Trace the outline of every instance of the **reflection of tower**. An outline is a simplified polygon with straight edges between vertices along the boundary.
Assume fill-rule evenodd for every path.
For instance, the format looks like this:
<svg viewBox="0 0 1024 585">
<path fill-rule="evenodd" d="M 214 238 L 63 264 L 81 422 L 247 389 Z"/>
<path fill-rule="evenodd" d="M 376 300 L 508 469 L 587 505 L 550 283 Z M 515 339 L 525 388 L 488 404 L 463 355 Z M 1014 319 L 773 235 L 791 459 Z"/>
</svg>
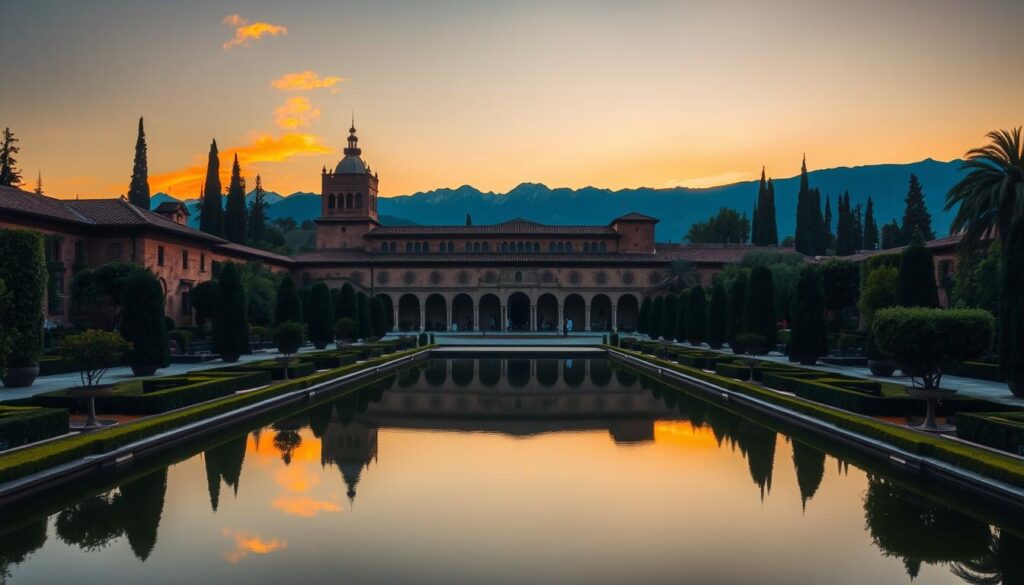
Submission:
<svg viewBox="0 0 1024 585">
<path fill-rule="evenodd" d="M 369 426 L 364 421 L 356 420 L 346 425 L 334 418 L 328 426 L 321 443 L 321 461 L 323 465 L 332 464 L 337 465 L 348 488 L 347 495 L 350 501 L 354 501 L 356 494 L 355 488 L 359 481 L 362 470 L 377 458 L 377 428 Z"/>
</svg>

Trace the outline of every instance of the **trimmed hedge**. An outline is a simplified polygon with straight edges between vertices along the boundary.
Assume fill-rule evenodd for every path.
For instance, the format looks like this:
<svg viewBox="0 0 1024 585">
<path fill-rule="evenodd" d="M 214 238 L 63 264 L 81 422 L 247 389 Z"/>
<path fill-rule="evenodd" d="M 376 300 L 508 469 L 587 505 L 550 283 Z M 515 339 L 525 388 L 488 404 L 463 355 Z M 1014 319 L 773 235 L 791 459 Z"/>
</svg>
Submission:
<svg viewBox="0 0 1024 585">
<path fill-rule="evenodd" d="M 953 363 L 948 365 L 943 368 L 944 374 L 997 382 L 1006 382 L 1005 376 L 1000 373 L 1000 369 L 998 363 L 989 363 L 977 361 L 967 361 L 969 362 Z"/>
<path fill-rule="evenodd" d="M 39 363 L 40 371 L 39 375 L 44 376 L 71 373 L 79 371 L 79 366 L 76 360 L 57 355 L 55 356 L 46 356 L 41 358 Z"/>
<path fill-rule="evenodd" d="M 1014 453 L 1020 455 L 1024 455 L 1024 413 L 1017 412 L 1013 413 L 986 413 L 966 414 L 957 417 L 957 436 L 963 439 Z"/>
<path fill-rule="evenodd" d="M 16 406 L 0 406 L 0 448 L 11 448 L 65 434 L 69 432 L 69 418 L 67 410 L 54 408 L 22 407 Z"/>
</svg>

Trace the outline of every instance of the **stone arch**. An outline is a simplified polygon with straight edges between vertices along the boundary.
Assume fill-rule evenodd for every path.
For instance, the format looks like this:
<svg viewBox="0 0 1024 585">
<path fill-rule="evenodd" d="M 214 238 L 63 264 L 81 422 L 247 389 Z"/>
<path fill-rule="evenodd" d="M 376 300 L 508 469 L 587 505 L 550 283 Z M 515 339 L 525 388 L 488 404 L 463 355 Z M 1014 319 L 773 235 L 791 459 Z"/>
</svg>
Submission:
<svg viewBox="0 0 1024 585">
<path fill-rule="evenodd" d="M 475 320 L 473 313 L 473 300 L 468 294 L 460 293 L 455 296 L 452 300 L 452 320 L 458 327 L 458 331 L 472 331 Z"/>
<path fill-rule="evenodd" d="M 451 378 L 453 383 L 460 387 L 466 387 L 473 383 L 474 375 L 474 360 L 462 358 L 461 359 L 451 359 Z"/>
<path fill-rule="evenodd" d="M 626 293 L 619 296 L 617 300 L 616 314 L 616 329 L 629 332 L 635 331 L 639 315 L 639 302 L 636 296 L 630 293 Z"/>
<path fill-rule="evenodd" d="M 335 209 L 336 207 L 336 196 L 334 193 L 330 193 L 328 197 L 328 209 Z"/>
<path fill-rule="evenodd" d="M 544 293 L 538 298 L 537 305 L 537 329 L 543 331 L 555 331 L 559 329 L 561 325 L 558 316 L 558 302 L 554 295 L 548 293 Z"/>
<path fill-rule="evenodd" d="M 398 314 L 398 325 L 400 330 L 405 331 L 417 331 L 421 329 L 420 316 L 420 299 L 414 294 L 409 293 L 401 296 L 399 300 Z"/>
<path fill-rule="evenodd" d="M 496 295 L 488 293 L 482 296 L 479 301 L 478 320 L 480 330 L 485 331 L 497 331 L 502 330 L 500 302 Z"/>
<path fill-rule="evenodd" d="M 536 362 L 536 374 L 538 382 L 543 388 L 550 388 L 557 384 L 559 377 L 559 360 L 555 359 L 538 359 Z"/>
<path fill-rule="evenodd" d="M 442 295 L 435 293 L 427 297 L 425 304 L 425 330 L 444 331 L 447 327 L 447 304 L 445 299 Z"/>
<path fill-rule="evenodd" d="M 350 210 L 353 206 L 353 194 L 351 193 L 346 193 L 345 196 L 346 203 L 345 204 L 345 208 Z"/>
<path fill-rule="evenodd" d="M 513 388 L 522 388 L 528 385 L 531 377 L 531 364 L 530 360 L 524 359 L 510 359 L 506 361 L 506 376 L 509 383 Z"/>
<path fill-rule="evenodd" d="M 590 322 L 592 331 L 608 331 L 613 327 L 612 318 L 612 306 L 610 298 L 604 294 L 597 294 L 591 299 Z"/>
<path fill-rule="evenodd" d="M 573 293 L 569 295 L 565 298 L 563 310 L 563 318 L 573 320 L 573 331 L 577 332 L 584 331 L 585 313 L 585 301 L 581 295 Z"/>
<path fill-rule="evenodd" d="M 529 331 L 531 326 L 530 311 L 530 299 L 525 293 L 519 292 L 515 292 L 509 296 L 507 304 L 507 317 L 511 322 L 511 329 Z"/>
</svg>

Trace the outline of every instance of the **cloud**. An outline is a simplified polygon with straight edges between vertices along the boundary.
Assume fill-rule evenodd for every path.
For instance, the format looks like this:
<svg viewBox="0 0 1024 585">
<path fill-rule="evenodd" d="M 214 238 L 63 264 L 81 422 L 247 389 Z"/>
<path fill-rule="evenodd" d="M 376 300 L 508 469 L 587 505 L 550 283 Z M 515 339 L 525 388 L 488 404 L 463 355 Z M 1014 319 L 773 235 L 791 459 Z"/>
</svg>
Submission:
<svg viewBox="0 0 1024 585">
<path fill-rule="evenodd" d="M 341 89 L 338 85 L 349 79 L 338 76 L 329 76 L 321 77 L 316 73 L 309 70 L 299 72 L 286 74 L 279 78 L 271 81 L 271 86 L 281 91 L 310 91 L 318 89 L 331 89 L 331 93 L 339 93 Z"/>
<path fill-rule="evenodd" d="M 288 99 L 285 103 L 274 110 L 275 122 L 278 127 L 288 130 L 292 130 L 301 127 L 308 127 L 311 121 L 320 117 L 321 110 L 311 105 L 309 99 L 305 97 L 297 96 Z"/>
<path fill-rule="evenodd" d="M 256 134 L 248 144 L 220 151 L 222 183 L 226 185 L 228 180 L 233 156 L 237 154 L 244 173 L 251 175 L 255 174 L 247 166 L 260 163 L 276 163 L 285 161 L 295 157 L 321 155 L 333 152 L 334 149 L 323 144 L 320 137 L 312 134 L 292 132 L 276 136 L 265 133 Z M 198 195 L 199 189 L 205 179 L 207 153 L 196 154 L 194 164 L 169 172 L 150 176 L 150 183 L 156 191 L 163 191 L 174 195 L 188 198 Z"/>
<path fill-rule="evenodd" d="M 281 539 L 273 538 L 265 540 L 258 535 L 249 534 L 243 531 L 233 531 L 227 528 L 223 528 L 223 535 L 234 539 L 235 548 L 224 556 L 229 563 L 236 563 L 250 554 L 265 555 L 279 550 L 283 550 L 287 548 L 287 539 Z"/>
<path fill-rule="evenodd" d="M 322 512 L 342 512 L 341 506 L 332 501 L 323 501 L 308 497 L 299 497 L 293 498 L 279 497 L 272 502 L 273 508 L 281 511 L 289 515 L 307 518 L 315 516 Z"/>
<path fill-rule="evenodd" d="M 223 23 L 235 29 L 235 34 L 234 38 L 222 44 L 224 49 L 230 49 L 236 46 L 249 46 L 252 41 L 257 40 L 264 36 L 278 36 L 287 35 L 287 27 L 264 22 L 255 22 L 251 23 L 246 19 L 238 14 L 231 14 L 224 18 Z"/>
</svg>

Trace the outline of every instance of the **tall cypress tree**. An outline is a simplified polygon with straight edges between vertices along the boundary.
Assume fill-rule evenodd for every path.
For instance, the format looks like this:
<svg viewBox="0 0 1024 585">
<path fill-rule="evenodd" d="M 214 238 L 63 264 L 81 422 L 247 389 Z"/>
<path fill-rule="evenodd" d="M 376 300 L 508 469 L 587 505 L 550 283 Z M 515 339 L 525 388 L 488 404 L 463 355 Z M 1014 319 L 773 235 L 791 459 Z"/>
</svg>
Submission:
<svg viewBox="0 0 1024 585">
<path fill-rule="evenodd" d="M 744 311 L 746 301 L 747 279 L 746 272 L 741 270 L 733 280 L 728 291 L 728 298 L 726 334 L 726 341 L 736 350 L 734 345 L 736 336 L 742 331 Z"/>
<path fill-rule="evenodd" d="M 765 266 L 755 266 L 751 271 L 750 277 L 747 287 L 746 301 L 744 307 L 743 325 L 745 332 L 762 335 L 766 340 L 766 349 L 770 349 L 775 343 L 776 331 L 776 321 L 774 313 L 775 306 L 774 295 L 774 283 L 771 270 Z"/>
<path fill-rule="evenodd" d="M 358 313 L 359 334 L 362 339 L 373 336 L 372 318 L 370 310 L 369 297 L 361 291 L 356 294 Z"/>
<path fill-rule="evenodd" d="M 268 205 L 265 200 L 265 193 L 262 186 L 261 176 L 257 174 L 251 203 L 249 204 L 246 216 L 247 230 L 247 239 L 254 242 L 261 242 L 265 241 L 266 233 L 266 222 Z"/>
<path fill-rule="evenodd" d="M 228 240 L 236 243 L 245 244 L 246 240 L 246 216 L 245 193 L 245 181 L 240 172 L 240 167 L 237 154 L 235 154 L 229 186 L 224 219 L 224 235 Z"/>
<path fill-rule="evenodd" d="M 724 286 L 720 283 L 715 283 L 712 289 L 711 300 L 709 304 L 707 326 L 707 342 L 712 349 L 720 349 L 725 339 L 727 314 L 727 294 Z"/>
<path fill-rule="evenodd" d="M 800 186 L 798 194 L 795 245 L 797 251 L 804 254 L 814 256 L 824 254 L 828 238 L 822 213 L 820 190 L 810 189 L 805 157 L 801 167 Z"/>
<path fill-rule="evenodd" d="M 818 357 L 825 355 L 826 343 L 825 300 L 818 267 L 806 264 L 801 270 L 797 284 L 795 308 L 793 314 L 792 333 L 789 349 L 789 355 L 807 366 L 815 363 Z"/>
<path fill-rule="evenodd" d="M 122 310 L 120 334 L 134 346 L 125 356 L 125 362 L 138 371 L 140 375 L 151 375 L 155 370 L 169 365 L 169 355 L 164 294 L 160 283 L 154 275 L 147 270 L 137 270 L 125 280 L 121 292 L 121 304 Z"/>
<path fill-rule="evenodd" d="M 221 191 L 221 184 L 219 174 L 219 161 L 217 145 L 213 139 L 209 152 L 207 173 L 204 186 L 201 205 L 200 230 L 216 236 L 223 235 L 223 215 Z"/>
<path fill-rule="evenodd" d="M 873 199 L 869 196 L 867 200 L 866 209 L 864 219 L 863 248 L 867 250 L 877 250 L 879 243 L 879 236 L 878 227 L 874 215 Z"/>
<path fill-rule="evenodd" d="M 775 200 L 775 191 L 773 181 L 769 178 L 767 184 L 766 196 L 765 201 L 760 207 L 760 212 L 762 219 L 762 226 L 760 230 L 764 245 L 777 246 L 779 242 L 777 226 Z"/>
<path fill-rule="evenodd" d="M 815 240 L 815 255 L 823 255 L 826 253 L 829 236 L 828 232 L 826 228 L 822 211 L 820 191 L 817 187 L 812 190 L 813 196 L 811 200 L 811 216 L 813 221 Z"/>
<path fill-rule="evenodd" d="M 830 200 L 830 197 L 827 193 L 826 197 L 825 204 L 824 216 L 825 228 L 830 234 L 833 234 L 832 229 L 832 221 L 833 217 Z"/>
<path fill-rule="evenodd" d="M 276 303 L 274 317 L 274 322 L 275 326 L 279 326 L 284 323 L 288 322 L 303 323 L 301 305 L 301 301 L 293 279 L 290 275 L 285 275 L 282 279 L 279 285 L 276 297 Z"/>
<path fill-rule="evenodd" d="M 355 290 L 351 283 L 347 282 L 342 287 L 339 294 L 339 306 L 337 312 L 337 318 L 349 318 L 358 320 L 358 310 Z"/>
<path fill-rule="evenodd" d="M 645 297 L 641 303 L 637 324 L 637 332 L 643 334 L 647 334 L 652 302 L 650 297 Z"/>
<path fill-rule="evenodd" d="M 381 296 L 378 295 L 371 298 L 370 302 L 371 322 L 374 336 L 383 337 L 387 332 L 387 327 L 386 308 Z"/>
<path fill-rule="evenodd" d="M 884 250 L 894 248 L 900 245 L 899 241 L 901 236 L 900 232 L 900 228 L 895 219 L 883 226 L 881 231 L 880 244 L 880 249 Z"/>
<path fill-rule="evenodd" d="M 686 324 L 686 336 L 688 341 L 694 345 L 700 345 L 707 339 L 707 330 L 706 321 L 707 313 L 705 293 L 701 285 L 697 284 L 690 289 L 687 299 L 687 306 L 686 313 L 688 317 Z"/>
<path fill-rule="evenodd" d="M 673 336 L 676 340 L 681 342 L 686 340 L 687 334 L 687 310 L 689 289 L 684 289 L 678 293 L 676 318 L 674 324 L 672 324 L 673 330 Z"/>
<path fill-rule="evenodd" d="M 0 186 L 18 187 L 21 183 L 21 174 L 17 167 L 17 161 L 15 156 L 20 150 L 16 143 L 19 141 L 10 130 L 8 126 L 4 131 L 2 145 L 0 145 Z"/>
<path fill-rule="evenodd" d="M 762 231 L 763 217 L 759 213 L 759 208 L 763 208 L 764 203 L 767 195 L 767 189 L 765 168 L 763 167 L 759 184 L 758 193 L 754 205 L 751 220 L 751 236 L 750 240 L 752 244 L 757 246 L 764 245 Z"/>
<path fill-rule="evenodd" d="M 922 188 L 916 175 L 910 174 L 908 191 L 905 201 L 905 208 L 901 228 L 901 245 L 910 244 L 915 229 L 919 229 L 924 240 L 932 240 L 936 238 L 931 226 L 931 217 L 926 208 Z"/>
<path fill-rule="evenodd" d="M 854 208 L 852 214 L 852 219 L 853 227 L 852 234 L 854 241 L 854 248 L 855 252 L 864 249 L 864 234 L 863 211 L 863 207 L 861 203 L 858 203 Z"/>
<path fill-rule="evenodd" d="M 902 251 L 898 273 L 895 295 L 895 301 L 898 306 L 911 307 L 939 307 L 939 300 L 937 288 L 935 267 L 932 253 L 925 247 L 923 237 L 920 230 L 915 230 L 911 238 L 911 243 Z"/>
<path fill-rule="evenodd" d="M 751 229 L 750 242 L 754 245 L 761 245 L 760 243 L 761 239 L 759 233 L 758 204 L 756 200 L 751 215 Z"/>
<path fill-rule="evenodd" d="M 138 123 L 138 132 L 134 158 L 133 169 L 128 192 L 128 199 L 130 203 L 146 210 L 150 210 L 150 191 L 148 180 L 147 146 L 145 136 L 143 121 L 141 116 Z"/>
<path fill-rule="evenodd" d="M 311 289 L 310 310 L 308 337 L 317 349 L 324 349 L 334 338 L 335 321 L 333 307 L 330 296 L 330 290 L 324 282 L 320 281 L 313 284 Z"/>
<path fill-rule="evenodd" d="M 847 192 L 838 198 L 838 217 L 836 237 L 836 255 L 841 256 L 848 256 L 853 254 L 856 248 L 855 223 L 851 209 L 849 193 Z"/>
<path fill-rule="evenodd" d="M 656 340 L 660 338 L 663 331 L 664 301 L 664 296 L 659 296 L 654 299 L 648 325 L 648 334 L 651 338 Z"/>
<path fill-rule="evenodd" d="M 677 317 L 678 300 L 677 295 L 670 293 L 666 295 L 662 315 L 662 321 L 664 324 L 662 334 L 668 341 L 674 339 L 674 327 Z"/>
<path fill-rule="evenodd" d="M 247 306 L 245 292 L 237 264 L 226 261 L 219 276 L 216 297 L 216 310 L 213 316 L 212 333 L 212 344 L 214 352 L 220 354 L 225 362 L 237 361 L 240 355 L 249 353 L 247 311 Z"/>
</svg>

